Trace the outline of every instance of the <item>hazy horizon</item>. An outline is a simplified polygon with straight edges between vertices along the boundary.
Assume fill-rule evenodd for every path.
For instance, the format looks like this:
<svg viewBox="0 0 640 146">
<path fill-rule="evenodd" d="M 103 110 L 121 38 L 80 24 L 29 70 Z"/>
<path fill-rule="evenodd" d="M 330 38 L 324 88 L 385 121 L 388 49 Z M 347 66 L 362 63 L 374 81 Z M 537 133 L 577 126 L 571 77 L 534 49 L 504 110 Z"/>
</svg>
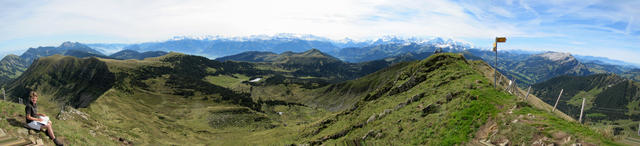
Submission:
<svg viewBox="0 0 640 146">
<path fill-rule="evenodd" d="M 68 0 L 70 1 L 0 1 L 0 34 L 0 56 L 20 53 L 31 47 L 46 46 L 56 46 L 65 41 L 71 41 L 85 43 L 136 43 L 167 40 L 175 36 L 221 35 L 225 36 L 272 35 L 279 33 L 310 34 L 335 39 L 349 38 L 360 39 L 371 39 L 388 35 L 406 37 L 435 37 L 452 38 L 465 41 L 482 48 L 489 48 L 495 36 L 504 36 L 508 38 L 507 43 L 501 44 L 499 49 L 516 50 L 569 52 L 573 54 L 602 57 L 633 63 L 640 64 L 640 28 L 637 18 L 640 14 L 640 1 L 603 1 L 599 0 L 577 1 L 533 1 L 511 0 L 486 2 L 482 1 L 452 1 L 448 0 L 420 1 L 412 0 L 390 1 L 379 0 L 373 1 L 356 0 L 304 1 L 289 0 L 267 1 L 206 1 L 202 0 L 172 1 L 86 1 Z"/>
</svg>

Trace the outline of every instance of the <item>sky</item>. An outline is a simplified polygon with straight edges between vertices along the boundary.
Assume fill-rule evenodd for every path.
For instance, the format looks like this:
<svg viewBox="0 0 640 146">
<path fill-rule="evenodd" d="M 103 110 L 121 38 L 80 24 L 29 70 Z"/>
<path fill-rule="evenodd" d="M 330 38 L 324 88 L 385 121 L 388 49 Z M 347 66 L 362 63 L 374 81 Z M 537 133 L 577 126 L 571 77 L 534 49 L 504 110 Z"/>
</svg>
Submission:
<svg viewBox="0 0 640 146">
<path fill-rule="evenodd" d="M 640 64 L 640 0 L 506 0 L 502 1 L 486 0 L 316 0 L 142 0 L 106 0 L 102 1 L 88 0 L 0 0 L 0 57 L 10 54 L 20 54 L 30 47 L 47 46 L 56 46 L 65 41 L 75 41 L 83 43 L 135 43 L 166 40 L 176 36 L 196 36 L 207 35 L 240 36 L 286 33 L 309 34 L 336 39 L 350 38 L 358 40 L 369 39 L 389 35 L 407 37 L 443 37 L 464 40 L 480 47 L 490 47 L 495 37 L 500 36 L 507 37 L 507 42 L 499 45 L 500 49 L 516 49 L 521 50 L 569 52 L 575 54 L 605 57 Z"/>
</svg>

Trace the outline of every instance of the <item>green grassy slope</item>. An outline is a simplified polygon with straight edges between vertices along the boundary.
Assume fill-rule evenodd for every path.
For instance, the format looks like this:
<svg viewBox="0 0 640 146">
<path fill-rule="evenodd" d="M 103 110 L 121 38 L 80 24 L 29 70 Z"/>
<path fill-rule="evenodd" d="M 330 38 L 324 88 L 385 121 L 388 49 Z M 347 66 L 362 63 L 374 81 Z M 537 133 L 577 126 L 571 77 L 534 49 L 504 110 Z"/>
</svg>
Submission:
<svg viewBox="0 0 640 146">
<path fill-rule="evenodd" d="M 337 144 L 360 143 L 406 145 L 478 145 L 486 142 L 496 144 L 503 143 L 514 144 L 553 143 L 561 144 L 586 143 L 601 145 L 616 144 L 599 132 L 572 122 L 563 120 L 545 111 L 536 109 L 504 92 L 493 89 L 483 70 L 489 66 L 481 62 L 466 61 L 463 56 L 456 54 L 438 54 L 421 61 L 402 63 L 358 79 L 315 89 L 306 89 L 303 85 L 284 82 L 269 83 L 269 77 L 292 75 L 285 72 L 260 68 L 260 64 L 211 61 L 203 57 L 171 53 L 165 56 L 140 60 L 82 59 L 76 60 L 63 57 L 50 57 L 52 64 L 39 67 L 65 66 L 82 72 L 84 60 L 105 63 L 107 71 L 116 77 L 112 87 L 99 94 L 88 106 L 76 109 L 69 107 L 61 108 L 59 92 L 50 92 L 87 81 L 69 82 L 55 86 L 40 83 L 50 78 L 19 77 L 23 79 L 40 79 L 25 85 L 40 92 L 39 111 L 55 117 L 56 128 L 67 144 L 74 145 L 257 145 L 309 144 Z M 2 118 L 7 120 L 0 121 L 1 128 L 14 129 L 11 133 L 19 133 L 23 105 L 2 102 L 0 108 L 7 109 Z M 260 76 L 267 79 L 254 83 L 243 82 Z M 57 73 L 47 73 L 50 69 L 38 71 L 40 76 L 52 76 Z M 26 84 L 15 83 L 14 89 Z M 77 93 L 66 92 L 73 96 Z"/>
<path fill-rule="evenodd" d="M 473 69 L 473 65 L 485 65 L 477 62 L 468 63 L 460 55 L 444 54 L 430 57 L 422 61 L 411 63 L 397 70 L 402 73 L 386 77 L 390 79 L 366 95 L 360 97 L 354 107 L 314 123 L 304 129 L 302 141 L 316 144 L 325 143 L 329 144 L 338 143 L 361 143 L 451 145 L 463 143 L 476 145 L 483 141 L 488 141 L 495 144 L 506 142 L 510 144 L 531 143 L 538 141 L 542 143 L 555 143 L 554 138 L 564 138 L 568 135 L 574 138 L 565 144 L 578 143 L 613 144 L 610 140 L 588 128 L 569 121 L 565 121 L 546 112 L 532 108 L 525 102 L 518 103 L 514 96 L 493 89 L 488 80 L 480 72 Z M 358 80 L 366 80 L 368 76 Z M 553 136 L 558 133 L 562 136 Z M 498 134 L 489 135 L 494 132 Z"/>
</svg>

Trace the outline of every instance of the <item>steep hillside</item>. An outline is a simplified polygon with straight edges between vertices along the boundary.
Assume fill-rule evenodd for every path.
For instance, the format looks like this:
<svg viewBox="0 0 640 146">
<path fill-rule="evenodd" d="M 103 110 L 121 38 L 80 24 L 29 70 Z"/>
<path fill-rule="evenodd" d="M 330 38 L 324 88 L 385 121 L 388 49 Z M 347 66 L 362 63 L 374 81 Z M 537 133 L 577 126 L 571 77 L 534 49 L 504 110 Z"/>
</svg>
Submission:
<svg viewBox="0 0 640 146">
<path fill-rule="evenodd" d="M 40 57 L 52 56 L 56 54 L 61 55 L 79 57 L 93 57 L 110 58 L 97 51 L 83 44 L 70 42 L 65 42 L 57 47 L 47 47 L 29 48 L 28 50 L 18 57 L 14 55 L 6 55 L 0 63 L 2 69 L 0 69 L 0 87 L 21 75 L 32 63 L 32 62 Z"/>
<path fill-rule="evenodd" d="M 633 80 L 640 82 L 640 69 L 634 69 L 630 70 L 621 74 L 621 76 L 632 79 Z"/>
<path fill-rule="evenodd" d="M 359 143 L 391 145 L 405 144 L 416 145 L 480 145 L 484 143 L 513 145 L 522 144 L 572 144 L 576 143 L 607 144 L 613 144 L 598 133 L 578 124 L 565 121 L 546 112 L 533 108 L 526 103 L 517 101 L 513 96 L 494 89 L 486 77 L 476 70 L 480 66 L 487 65 L 480 62 L 467 62 L 461 55 L 445 54 L 438 54 L 421 61 L 399 64 L 392 67 L 362 78 L 354 80 L 340 86 L 330 86 L 328 91 L 348 93 L 350 88 L 364 94 L 352 96 L 354 104 L 345 110 L 314 123 L 304 129 L 301 134 L 303 141 L 313 144 L 355 144 Z M 379 78 L 382 74 L 386 74 L 384 79 Z"/>
<path fill-rule="evenodd" d="M 144 58 L 157 57 L 162 56 L 168 54 L 167 52 L 161 51 L 152 51 L 142 52 L 142 53 L 132 50 L 123 50 L 108 56 L 111 58 L 120 59 L 124 60 L 129 59 L 134 59 L 143 60 Z"/>
<path fill-rule="evenodd" d="M 114 85 L 115 81 L 115 75 L 108 71 L 107 65 L 103 62 L 95 58 L 81 59 L 67 56 L 56 55 L 47 57 L 36 60 L 26 72 L 11 83 L 7 85 L 7 90 L 10 97 L 27 97 L 30 90 L 39 90 L 56 97 L 54 99 L 61 103 L 72 106 L 76 108 L 81 107 L 86 107 L 103 93 Z M 12 99 L 14 102 L 18 99 Z"/>
<path fill-rule="evenodd" d="M 13 79 L 17 78 L 23 72 L 27 69 L 29 65 L 27 61 L 15 55 L 7 55 L 1 60 L 0 61 L 0 86 L 1 86 Z"/>
<path fill-rule="evenodd" d="M 557 77 L 541 83 L 536 84 L 532 86 L 533 93 L 548 103 L 554 104 L 561 89 L 564 89 L 563 96 L 559 103 L 557 108 L 574 117 L 578 117 L 579 115 L 582 98 L 586 98 L 585 111 L 587 114 L 586 119 L 590 121 L 596 122 L 603 119 L 612 121 L 617 120 L 629 119 L 640 120 L 640 113 L 638 113 L 640 100 L 640 83 L 623 78 L 617 75 L 603 74 L 596 74 L 598 75 L 584 76 L 580 77 L 566 76 Z"/>
</svg>

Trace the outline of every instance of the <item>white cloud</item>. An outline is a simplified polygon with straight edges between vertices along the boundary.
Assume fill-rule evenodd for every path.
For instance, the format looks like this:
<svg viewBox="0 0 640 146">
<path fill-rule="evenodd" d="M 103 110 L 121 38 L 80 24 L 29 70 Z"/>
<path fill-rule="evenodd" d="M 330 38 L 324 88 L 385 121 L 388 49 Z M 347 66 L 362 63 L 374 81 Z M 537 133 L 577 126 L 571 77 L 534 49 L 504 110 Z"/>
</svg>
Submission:
<svg viewBox="0 0 640 146">
<path fill-rule="evenodd" d="M 546 1 L 484 1 L 462 0 L 458 1 L 440 0 L 326 0 L 319 1 L 301 0 L 107 0 L 34 0 L 32 1 L 0 1 L 0 39 L 0 48 L 5 52 L 43 45 L 59 44 L 63 38 L 73 41 L 106 42 L 115 41 L 128 43 L 161 40 L 183 35 L 209 35 L 242 36 L 258 34 L 292 33 L 311 34 L 338 39 L 346 37 L 359 38 L 369 38 L 387 35 L 416 36 L 433 36 L 463 38 L 491 38 L 495 36 L 538 38 L 546 37 L 559 38 L 586 43 L 576 45 L 589 46 L 592 40 L 604 37 L 592 34 L 581 34 L 587 30 L 599 30 L 612 32 L 605 37 L 626 38 L 625 42 L 620 41 L 611 44 L 626 44 L 630 46 L 638 44 L 630 41 L 640 42 L 638 37 L 627 36 L 640 31 L 640 23 L 634 22 L 634 18 L 640 16 L 640 1 L 607 1 L 597 0 L 575 1 L 556 0 Z M 626 27 L 618 29 L 606 26 L 616 22 L 625 22 Z M 558 24 L 565 20 L 578 21 L 589 21 L 589 24 L 580 23 Z M 528 48 L 542 48 L 537 42 L 528 42 Z M 49 41 L 41 41 L 42 38 L 49 38 Z M 544 44 L 548 49 L 554 46 Z"/>
<path fill-rule="evenodd" d="M 62 34 L 84 34 L 118 36 L 134 40 L 148 41 L 162 39 L 177 35 L 208 34 L 236 35 L 269 34 L 285 32 L 314 34 L 337 38 L 342 38 L 346 36 L 356 37 L 377 36 L 385 34 L 441 35 L 458 37 L 473 36 L 482 36 L 499 33 L 518 32 L 512 27 L 501 27 L 476 21 L 464 13 L 464 8 L 453 2 L 443 0 L 427 1 L 412 0 L 396 1 L 375 1 L 357 0 L 351 1 L 337 0 L 315 1 L 289 0 L 261 1 L 235 0 L 201 0 L 171 1 L 167 0 L 153 1 L 148 0 L 136 1 L 124 0 L 100 1 L 70 0 L 68 1 L 40 1 L 36 4 L 24 5 L 22 9 L 3 10 L 3 13 L 9 13 L 14 16 L 0 18 L 4 22 L 11 22 L 1 24 L 0 32 L 11 35 L 0 36 L 0 41 L 32 36 L 38 36 Z M 496 11 L 507 12 L 503 9 L 495 8 Z M 380 18 L 375 21 L 371 18 Z"/>
</svg>

